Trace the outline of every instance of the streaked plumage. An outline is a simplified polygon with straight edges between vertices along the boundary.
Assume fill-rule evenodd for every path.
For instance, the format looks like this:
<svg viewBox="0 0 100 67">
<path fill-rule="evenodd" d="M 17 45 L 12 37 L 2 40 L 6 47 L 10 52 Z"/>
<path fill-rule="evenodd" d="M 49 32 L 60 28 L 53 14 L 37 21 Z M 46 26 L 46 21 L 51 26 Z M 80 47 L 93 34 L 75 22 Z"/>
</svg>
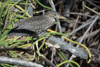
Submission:
<svg viewBox="0 0 100 67">
<path fill-rule="evenodd" d="M 32 17 L 28 19 L 26 19 L 22 21 L 20 22 L 22 23 L 20 23 L 14 28 L 9 31 L 8 36 L 28 36 L 37 35 L 44 31 L 50 27 L 54 25 L 55 21 L 55 17 L 56 19 L 55 15 L 59 15 L 57 13 L 53 11 L 50 11 L 48 12 L 44 15 Z"/>
</svg>

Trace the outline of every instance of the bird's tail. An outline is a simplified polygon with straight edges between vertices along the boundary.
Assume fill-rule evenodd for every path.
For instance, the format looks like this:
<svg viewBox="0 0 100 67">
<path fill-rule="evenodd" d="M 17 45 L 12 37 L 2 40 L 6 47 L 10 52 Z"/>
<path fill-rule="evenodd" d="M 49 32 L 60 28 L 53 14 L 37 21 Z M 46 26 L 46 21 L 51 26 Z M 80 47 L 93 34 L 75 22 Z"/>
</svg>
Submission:
<svg viewBox="0 0 100 67">
<path fill-rule="evenodd" d="M 36 33 L 32 31 L 24 29 L 17 29 L 18 27 L 19 26 L 16 27 L 12 29 L 8 32 L 7 36 L 31 36 L 36 35 Z"/>
</svg>

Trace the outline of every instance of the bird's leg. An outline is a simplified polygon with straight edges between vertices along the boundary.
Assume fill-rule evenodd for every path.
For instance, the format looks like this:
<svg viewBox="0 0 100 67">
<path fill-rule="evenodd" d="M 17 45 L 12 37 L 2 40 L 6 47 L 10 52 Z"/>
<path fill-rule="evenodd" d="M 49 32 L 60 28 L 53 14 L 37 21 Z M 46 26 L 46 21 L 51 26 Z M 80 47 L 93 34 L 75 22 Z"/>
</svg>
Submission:
<svg viewBox="0 0 100 67">
<path fill-rule="evenodd" d="M 34 36 L 32 36 L 32 40 L 31 41 L 34 53 L 34 59 L 35 57 L 35 49 L 33 41 Z"/>
</svg>

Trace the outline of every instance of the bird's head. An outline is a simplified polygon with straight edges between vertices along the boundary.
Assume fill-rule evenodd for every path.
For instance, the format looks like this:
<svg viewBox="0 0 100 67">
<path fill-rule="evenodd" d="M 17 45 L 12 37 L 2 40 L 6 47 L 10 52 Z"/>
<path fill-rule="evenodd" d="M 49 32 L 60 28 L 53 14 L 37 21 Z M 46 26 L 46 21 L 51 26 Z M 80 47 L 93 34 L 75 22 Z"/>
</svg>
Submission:
<svg viewBox="0 0 100 67">
<path fill-rule="evenodd" d="M 45 14 L 51 17 L 58 18 L 58 19 L 62 19 L 66 20 L 67 19 L 56 12 L 54 11 L 49 11 Z"/>
</svg>

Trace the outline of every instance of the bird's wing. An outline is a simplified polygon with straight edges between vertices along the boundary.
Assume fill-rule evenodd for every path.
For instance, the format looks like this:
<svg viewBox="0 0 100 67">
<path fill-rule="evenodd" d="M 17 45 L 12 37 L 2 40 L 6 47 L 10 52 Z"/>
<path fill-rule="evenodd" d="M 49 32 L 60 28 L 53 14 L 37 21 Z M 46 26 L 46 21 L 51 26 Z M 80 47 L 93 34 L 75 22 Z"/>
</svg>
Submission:
<svg viewBox="0 0 100 67">
<path fill-rule="evenodd" d="M 23 21 L 18 25 L 20 29 L 25 29 L 33 31 L 37 33 L 38 34 L 50 27 L 54 24 L 55 20 L 52 18 L 48 16 L 44 16 L 46 15 L 42 16 L 38 16 L 27 19 Z"/>
</svg>

